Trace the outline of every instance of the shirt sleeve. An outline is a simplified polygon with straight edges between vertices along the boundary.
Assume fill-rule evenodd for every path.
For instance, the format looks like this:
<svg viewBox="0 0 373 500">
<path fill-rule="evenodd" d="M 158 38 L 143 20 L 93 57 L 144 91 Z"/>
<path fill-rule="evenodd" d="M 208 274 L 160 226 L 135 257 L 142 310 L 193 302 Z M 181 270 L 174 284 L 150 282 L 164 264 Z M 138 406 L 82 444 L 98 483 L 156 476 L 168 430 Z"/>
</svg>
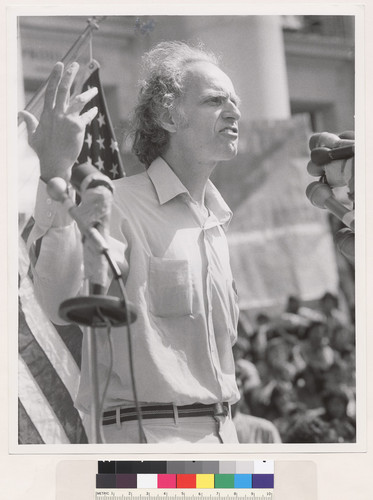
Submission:
<svg viewBox="0 0 373 500">
<path fill-rule="evenodd" d="M 49 196 L 44 182 L 40 181 L 38 189 L 34 214 L 35 223 L 27 242 L 30 257 L 36 297 L 44 311 L 51 321 L 56 324 L 65 324 L 58 314 L 59 306 L 63 301 L 76 296 L 84 292 L 84 270 L 82 237 L 77 225 L 59 202 L 52 200 Z M 128 264 L 125 257 L 127 245 L 126 241 L 118 241 L 110 237 L 109 242 L 110 252 L 114 260 L 119 264 L 121 271 L 124 276 L 128 271 Z M 109 280 L 113 279 L 110 272 Z"/>
<path fill-rule="evenodd" d="M 51 321 L 57 324 L 64 324 L 58 313 L 59 306 L 63 300 L 78 295 L 83 283 L 83 267 L 81 235 L 75 223 L 59 202 L 53 200 L 48 196 L 45 182 L 41 181 L 39 183 L 34 214 L 35 223 L 27 241 L 33 276 L 35 293 L 41 306 Z"/>
</svg>

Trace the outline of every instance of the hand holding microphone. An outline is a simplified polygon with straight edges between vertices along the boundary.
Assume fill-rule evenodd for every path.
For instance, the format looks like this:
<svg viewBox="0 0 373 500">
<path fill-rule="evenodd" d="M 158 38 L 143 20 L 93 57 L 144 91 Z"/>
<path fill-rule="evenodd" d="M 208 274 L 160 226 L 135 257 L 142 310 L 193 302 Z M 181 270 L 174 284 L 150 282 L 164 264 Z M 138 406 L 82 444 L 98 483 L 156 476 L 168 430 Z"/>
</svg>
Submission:
<svg viewBox="0 0 373 500">
<path fill-rule="evenodd" d="M 353 194 L 354 190 L 354 164 L 355 144 L 353 132 L 345 132 L 339 135 L 340 136 L 327 132 L 313 134 L 310 139 L 309 143 L 311 160 L 308 164 L 307 169 L 309 174 L 316 177 L 324 176 L 331 188 L 337 187 L 348 186 L 350 193 Z"/>
<path fill-rule="evenodd" d="M 93 293 L 100 294 L 106 288 L 108 279 L 108 264 L 104 254 L 108 251 L 107 239 L 109 230 L 109 223 L 113 193 L 113 188 L 110 179 L 102 174 L 95 168 L 85 164 L 73 168 L 72 182 L 78 190 L 82 200 L 79 206 L 75 205 L 74 201 L 68 196 L 66 182 L 61 178 L 52 178 L 47 185 L 47 190 L 53 200 L 61 202 L 74 220 L 76 221 L 83 238 L 84 246 L 84 259 L 85 277 L 89 279 L 92 286 Z"/>
<path fill-rule="evenodd" d="M 354 231 L 355 227 L 355 214 L 354 210 L 349 209 L 336 199 L 331 188 L 348 186 L 348 197 L 354 201 L 354 164 L 355 144 L 353 132 L 345 132 L 339 135 L 324 132 L 311 136 L 309 143 L 311 160 L 308 164 L 307 169 L 309 174 L 316 177 L 320 177 L 320 181 L 311 183 L 306 190 L 306 194 L 313 205 L 319 208 L 328 210 L 346 225 L 347 227 L 337 232 L 335 236 L 337 246 L 342 254 L 352 263 L 354 263 L 355 245 Z"/>
<path fill-rule="evenodd" d="M 321 133 L 313 134 L 309 141 L 309 146 L 311 151 L 318 149 L 328 152 L 334 151 L 337 155 L 334 159 L 340 159 L 347 158 L 353 156 L 354 150 L 354 136 L 353 132 L 345 132 L 339 135 L 327 132 L 323 132 Z M 327 161 L 323 163 L 329 163 Z"/>
</svg>

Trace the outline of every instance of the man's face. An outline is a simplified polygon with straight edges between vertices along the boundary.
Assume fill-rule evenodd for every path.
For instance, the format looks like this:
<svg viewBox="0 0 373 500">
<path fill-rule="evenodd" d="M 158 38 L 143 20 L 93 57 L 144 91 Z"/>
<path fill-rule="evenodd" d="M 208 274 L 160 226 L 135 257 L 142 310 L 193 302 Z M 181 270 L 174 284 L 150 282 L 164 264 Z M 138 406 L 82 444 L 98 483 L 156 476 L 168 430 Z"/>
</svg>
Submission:
<svg viewBox="0 0 373 500">
<path fill-rule="evenodd" d="M 216 163 L 217 161 L 228 160 L 232 158 L 237 154 L 238 138 L 238 122 L 240 115 L 238 108 L 238 99 L 231 81 L 228 76 L 215 65 L 207 62 L 194 62 L 188 68 L 184 86 L 185 92 L 180 102 L 179 110 L 183 118 L 171 140 L 175 140 L 178 149 L 187 159 L 188 155 L 200 162 Z"/>
</svg>

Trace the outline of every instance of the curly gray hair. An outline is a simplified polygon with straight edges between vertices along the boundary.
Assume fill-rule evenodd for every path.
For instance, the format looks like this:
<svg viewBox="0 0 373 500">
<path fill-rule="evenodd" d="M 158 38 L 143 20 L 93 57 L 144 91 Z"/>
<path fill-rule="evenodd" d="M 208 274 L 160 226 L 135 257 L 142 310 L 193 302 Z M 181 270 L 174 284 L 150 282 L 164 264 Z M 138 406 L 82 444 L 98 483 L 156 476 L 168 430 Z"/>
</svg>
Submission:
<svg viewBox="0 0 373 500">
<path fill-rule="evenodd" d="M 173 41 L 160 43 L 143 57 L 143 68 L 145 72 L 145 77 L 141 83 L 138 101 L 133 114 L 131 129 L 131 134 L 133 138 L 132 150 L 141 162 L 147 167 L 166 150 L 169 140 L 169 132 L 163 128 L 160 122 L 160 116 L 165 109 L 178 111 L 177 100 L 183 95 L 183 87 L 187 64 L 197 61 L 205 61 L 218 65 L 218 59 L 214 54 L 204 49 L 202 45 L 192 46 L 183 42 Z"/>
</svg>

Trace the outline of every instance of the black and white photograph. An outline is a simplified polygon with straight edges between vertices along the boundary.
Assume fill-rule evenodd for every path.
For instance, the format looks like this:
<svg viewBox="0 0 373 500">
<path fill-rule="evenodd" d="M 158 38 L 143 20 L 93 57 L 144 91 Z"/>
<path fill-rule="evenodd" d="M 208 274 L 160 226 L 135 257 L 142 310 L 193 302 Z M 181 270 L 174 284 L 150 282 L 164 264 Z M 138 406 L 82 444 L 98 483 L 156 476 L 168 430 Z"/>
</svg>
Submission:
<svg viewBox="0 0 373 500">
<path fill-rule="evenodd" d="M 87 9 L 87 15 L 17 15 L 17 37 L 18 275 L 18 316 L 16 413 L 11 440 L 18 453 L 53 451 L 66 444 L 70 453 L 97 445 L 122 445 L 116 450 L 174 450 L 178 445 L 197 452 L 292 451 L 353 451 L 364 436 L 366 414 L 359 411 L 365 381 L 358 377 L 359 346 L 364 345 L 364 306 L 358 302 L 356 269 L 364 264 L 355 236 L 355 202 L 357 232 L 364 199 L 355 176 L 355 167 L 357 22 L 354 14 L 326 14 L 321 8 L 314 14 L 261 14 L 95 15 Z"/>
</svg>

